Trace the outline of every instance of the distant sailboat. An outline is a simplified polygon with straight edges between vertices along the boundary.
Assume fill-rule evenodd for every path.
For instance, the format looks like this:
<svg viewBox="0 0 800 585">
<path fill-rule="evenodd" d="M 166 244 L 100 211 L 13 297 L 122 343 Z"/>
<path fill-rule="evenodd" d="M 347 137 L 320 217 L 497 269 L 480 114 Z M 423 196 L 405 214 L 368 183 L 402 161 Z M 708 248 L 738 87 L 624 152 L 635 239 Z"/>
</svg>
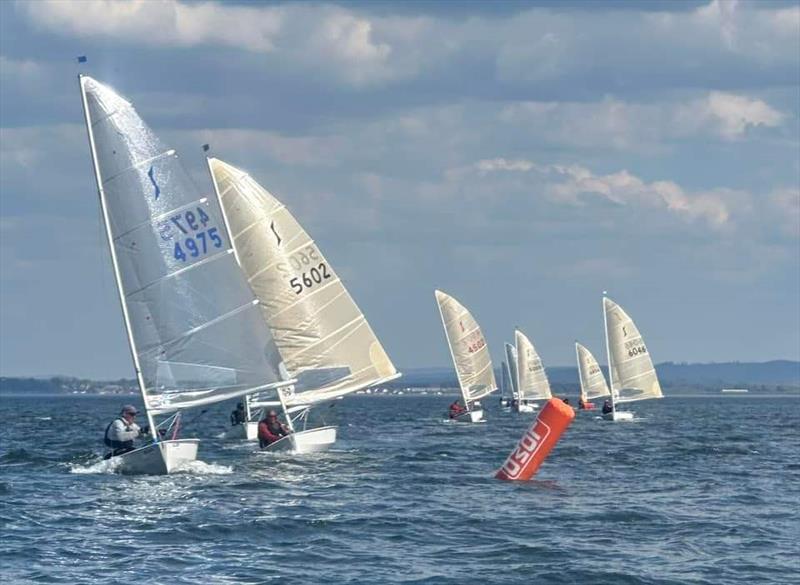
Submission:
<svg viewBox="0 0 800 585">
<path fill-rule="evenodd" d="M 506 342 L 504 345 L 506 360 L 507 374 L 510 380 L 509 384 L 510 388 L 511 399 L 508 406 L 511 407 L 518 402 L 519 397 L 518 382 L 518 358 L 516 348 L 514 345 Z"/>
<path fill-rule="evenodd" d="M 153 442 L 117 457 L 121 472 L 165 474 L 197 458 L 198 439 L 177 440 L 181 410 L 206 405 L 281 386 L 278 351 L 265 323 L 260 318 L 255 299 L 235 259 L 225 234 L 222 215 L 216 201 L 202 196 L 178 160 L 176 152 L 165 147 L 139 116 L 131 104 L 111 89 L 88 76 L 80 76 L 80 89 L 90 148 L 106 234 L 134 366 Z M 156 416 L 171 415 L 157 425 Z"/>
<path fill-rule="evenodd" d="M 269 446 L 268 450 L 291 450 L 297 452 L 323 451 L 336 441 L 336 427 L 305 428 L 310 407 L 395 379 L 400 376 L 366 319 L 317 245 L 285 206 L 244 171 L 215 158 L 209 158 L 208 163 L 237 257 L 257 298 L 262 319 L 268 323 L 289 376 L 297 378 L 296 385 L 283 388 L 278 395 L 279 403 L 253 395 L 246 401 L 247 423 L 243 427 L 248 438 L 256 438 L 258 420 L 252 416 L 258 409 L 281 404 L 293 434 Z"/>
<path fill-rule="evenodd" d="M 481 329 L 470 312 L 453 297 L 436 289 L 435 294 L 447 340 L 457 375 L 466 412 L 455 419 L 460 422 L 480 422 L 485 417 L 479 400 L 495 391 L 497 387 L 492 366 L 491 357 Z"/>
<path fill-rule="evenodd" d="M 580 404 L 583 409 L 591 409 L 595 406 L 589 401 L 599 398 L 610 395 L 609 389 L 602 371 L 597 361 L 588 349 L 577 341 L 575 344 L 580 386 Z"/>
<path fill-rule="evenodd" d="M 552 396 L 550 385 L 542 361 L 530 340 L 519 330 L 515 330 L 515 341 L 518 364 L 517 370 L 518 384 L 517 382 L 518 396 L 516 410 L 521 413 L 534 411 L 538 406 L 535 401 L 549 400 Z"/>
<path fill-rule="evenodd" d="M 621 403 L 664 397 L 649 353 L 641 335 L 633 321 L 620 306 L 604 296 L 603 305 L 609 368 L 612 412 L 602 415 L 609 420 L 632 420 L 633 412 L 617 411 L 617 405 Z"/>
</svg>

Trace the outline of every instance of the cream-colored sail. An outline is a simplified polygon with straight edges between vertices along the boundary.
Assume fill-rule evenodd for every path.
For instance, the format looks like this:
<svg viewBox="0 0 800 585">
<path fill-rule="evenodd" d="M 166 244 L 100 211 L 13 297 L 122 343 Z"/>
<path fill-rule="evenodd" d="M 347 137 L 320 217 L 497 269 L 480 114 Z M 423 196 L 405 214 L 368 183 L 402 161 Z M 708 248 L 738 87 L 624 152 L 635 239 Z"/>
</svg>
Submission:
<svg viewBox="0 0 800 585">
<path fill-rule="evenodd" d="M 581 389 L 581 399 L 585 402 L 594 399 L 609 395 L 610 393 L 605 377 L 597 361 L 588 349 L 576 341 L 576 349 L 579 377 Z"/>
<path fill-rule="evenodd" d="M 399 374 L 366 320 L 332 267 L 311 238 L 285 206 L 245 172 L 213 157 L 209 163 L 219 194 L 238 259 L 258 300 L 262 314 L 269 326 L 289 374 L 298 379 L 293 392 L 283 392 L 285 406 L 309 405 L 334 398 L 396 378 Z"/>
<path fill-rule="evenodd" d="M 621 307 L 605 296 L 604 305 L 609 355 L 609 376 L 614 402 L 627 402 L 652 398 L 661 398 L 663 394 L 649 353 L 641 335 L 633 321 Z"/>
<path fill-rule="evenodd" d="M 484 336 L 477 322 L 467 309 L 451 296 L 437 289 L 435 294 L 452 357 L 465 403 L 471 402 L 486 396 L 497 389 L 491 358 Z"/>
<path fill-rule="evenodd" d="M 515 341 L 518 365 L 518 389 L 520 401 L 545 400 L 552 397 L 550 386 L 542 361 L 529 339 L 520 330 L 515 330 Z"/>
</svg>

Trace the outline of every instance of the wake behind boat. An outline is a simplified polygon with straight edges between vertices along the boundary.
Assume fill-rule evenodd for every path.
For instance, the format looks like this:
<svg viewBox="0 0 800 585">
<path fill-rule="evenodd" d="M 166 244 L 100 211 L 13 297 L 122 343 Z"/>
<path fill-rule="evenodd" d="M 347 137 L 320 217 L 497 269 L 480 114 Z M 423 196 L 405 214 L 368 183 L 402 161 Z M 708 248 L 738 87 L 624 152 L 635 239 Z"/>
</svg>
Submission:
<svg viewBox="0 0 800 585">
<path fill-rule="evenodd" d="M 462 410 L 456 409 L 457 403 L 451 404 L 450 419 L 459 422 L 481 422 L 484 418 L 484 413 L 479 400 L 495 391 L 497 387 L 489 351 L 480 327 L 470 312 L 453 297 L 436 289 L 435 295 L 451 355 L 456 371 L 463 402 Z"/>
<path fill-rule="evenodd" d="M 617 404 L 655 398 L 662 398 L 663 394 L 649 352 L 639 331 L 633 321 L 620 306 L 604 296 L 603 305 L 609 368 L 610 391 L 611 397 L 609 412 L 604 408 L 603 419 L 616 421 L 633 419 L 633 412 L 617 410 Z"/>
<path fill-rule="evenodd" d="M 259 318 L 268 324 L 285 369 L 284 378 L 296 377 L 296 384 L 282 388 L 276 399 L 264 393 L 249 395 L 245 402 L 245 422 L 239 426 L 238 436 L 252 440 L 258 438 L 259 418 L 266 408 L 281 407 L 291 432 L 290 440 L 280 439 L 280 448 L 303 452 L 322 451 L 335 444 L 336 427 L 308 428 L 309 412 L 312 407 L 394 379 L 400 376 L 369 324 L 340 279 L 315 242 L 283 204 L 244 171 L 216 158 L 209 158 L 208 165 L 235 255 L 258 301 Z"/>
<path fill-rule="evenodd" d="M 151 443 L 115 456 L 118 470 L 124 473 L 166 474 L 197 458 L 198 440 L 177 440 L 181 410 L 207 405 L 281 385 L 275 343 L 260 316 L 252 293 L 233 256 L 217 203 L 200 195 L 172 149 L 167 149 L 139 116 L 131 104 L 108 87 L 87 76 L 78 77 L 84 116 L 107 241 L 134 367 L 147 418 Z M 155 417 L 169 415 L 158 424 Z"/>
</svg>

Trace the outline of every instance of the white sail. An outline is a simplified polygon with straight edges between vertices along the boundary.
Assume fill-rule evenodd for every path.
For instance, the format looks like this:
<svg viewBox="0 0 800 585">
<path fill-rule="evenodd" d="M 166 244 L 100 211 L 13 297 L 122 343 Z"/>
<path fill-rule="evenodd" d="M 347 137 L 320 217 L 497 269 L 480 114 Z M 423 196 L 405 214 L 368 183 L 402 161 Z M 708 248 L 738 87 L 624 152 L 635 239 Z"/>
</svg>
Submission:
<svg viewBox="0 0 800 585">
<path fill-rule="evenodd" d="M 364 316 L 319 248 L 286 207 L 245 172 L 220 160 L 211 158 L 209 164 L 227 220 L 238 259 L 258 300 L 261 313 L 268 324 L 288 372 L 299 380 L 292 391 L 284 390 L 281 395 L 287 407 L 311 404 L 331 399 L 396 378 L 399 374 Z"/>
<path fill-rule="evenodd" d="M 510 399 L 513 395 L 513 389 L 511 384 L 511 380 L 509 370 L 506 362 L 504 360 L 501 364 L 501 371 L 500 386 L 502 399 L 507 397 Z"/>
<path fill-rule="evenodd" d="M 465 403 L 477 400 L 495 391 L 497 387 L 489 351 L 482 332 L 476 321 L 466 308 L 451 296 L 436 289 L 435 294 L 459 383 Z"/>
<path fill-rule="evenodd" d="M 516 348 L 514 345 L 506 342 L 504 345 L 507 363 L 509 372 L 508 372 L 511 382 L 511 392 L 512 396 L 515 400 L 519 400 L 518 377 L 518 356 Z"/>
<path fill-rule="evenodd" d="M 605 377 L 597 361 L 587 348 L 576 342 L 576 351 L 579 377 L 581 389 L 581 398 L 584 402 L 611 394 L 610 393 Z"/>
<path fill-rule="evenodd" d="M 659 398 L 663 396 L 656 372 L 646 346 L 640 333 L 632 320 L 621 307 L 608 298 L 604 297 L 604 308 L 607 332 L 607 338 L 609 357 L 609 376 L 614 402 L 627 402 L 652 398 Z"/>
<path fill-rule="evenodd" d="M 131 104 L 108 87 L 91 78 L 81 76 L 81 88 L 101 202 L 129 339 L 143 399 L 149 415 L 171 412 L 183 408 L 213 403 L 260 389 L 276 386 L 279 381 L 279 354 L 267 326 L 260 319 L 256 301 L 234 257 L 226 237 L 222 215 L 215 200 L 202 196 L 180 163 L 175 151 L 165 147 L 139 116 Z"/>
<path fill-rule="evenodd" d="M 515 330 L 515 340 L 518 363 L 518 379 L 519 401 L 544 400 L 552 397 L 550 386 L 542 361 L 529 339 L 520 330 Z"/>
</svg>

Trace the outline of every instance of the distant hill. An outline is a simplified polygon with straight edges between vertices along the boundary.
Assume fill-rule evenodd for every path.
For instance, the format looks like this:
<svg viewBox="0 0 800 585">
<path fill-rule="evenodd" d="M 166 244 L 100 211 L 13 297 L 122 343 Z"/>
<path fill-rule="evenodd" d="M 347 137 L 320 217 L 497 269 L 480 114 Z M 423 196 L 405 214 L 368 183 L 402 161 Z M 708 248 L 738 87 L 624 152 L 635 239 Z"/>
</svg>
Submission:
<svg viewBox="0 0 800 585">
<path fill-rule="evenodd" d="M 767 362 L 756 363 L 738 362 L 695 364 L 667 362 L 655 365 L 663 388 L 700 388 L 716 391 L 724 387 L 747 388 L 754 390 L 800 390 L 800 361 L 776 360 Z M 60 376 L 54 376 L 49 378 L 33 377 L 28 378 L 0 377 L 0 394 L 115 394 L 122 395 L 139 393 L 136 380 L 97 381 Z M 416 387 L 456 387 L 458 383 L 453 367 L 404 368 L 402 377 L 384 386 L 397 388 Z M 546 370 L 555 393 L 576 391 L 578 384 L 577 367 L 553 367 Z M 499 381 L 499 370 L 496 374 Z"/>
<path fill-rule="evenodd" d="M 756 363 L 736 362 L 697 364 L 667 362 L 655 365 L 663 388 L 678 387 L 714 387 L 720 389 L 724 387 L 748 387 L 755 386 L 800 388 L 800 362 L 783 360 Z M 394 383 L 395 386 L 457 386 L 457 380 L 453 368 L 410 368 L 403 370 L 403 376 Z M 578 384 L 577 367 L 553 367 L 547 369 L 548 377 L 552 385 L 560 385 L 568 389 Z M 607 376 L 607 369 L 603 367 L 604 372 Z M 496 374 L 499 381 L 499 368 Z"/>
</svg>

